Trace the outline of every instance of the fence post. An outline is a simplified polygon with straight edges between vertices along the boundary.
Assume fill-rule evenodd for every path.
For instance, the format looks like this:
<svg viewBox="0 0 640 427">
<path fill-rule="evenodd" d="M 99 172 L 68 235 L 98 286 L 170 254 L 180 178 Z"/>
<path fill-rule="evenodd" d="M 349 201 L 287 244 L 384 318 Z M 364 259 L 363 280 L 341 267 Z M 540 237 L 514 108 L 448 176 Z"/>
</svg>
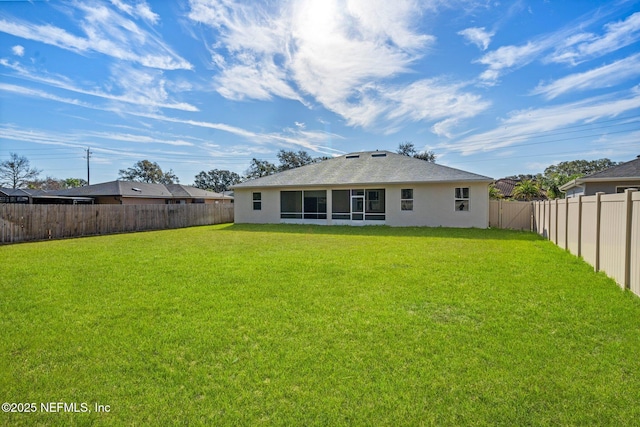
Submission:
<svg viewBox="0 0 640 427">
<path fill-rule="evenodd" d="M 631 281 L 631 240 L 633 207 L 632 194 L 637 190 L 633 189 L 625 189 L 625 211 L 626 213 L 625 244 L 624 271 L 625 269 L 624 282 L 624 286 L 626 289 L 630 289 Z"/>
<path fill-rule="evenodd" d="M 555 208 L 556 214 L 555 223 L 556 225 L 554 230 L 553 231 L 553 243 L 558 244 L 558 199 L 554 200 L 554 202 L 556 205 L 556 210 Z"/>
<path fill-rule="evenodd" d="M 532 201 L 530 204 L 530 232 L 533 232 L 534 230 L 534 226 L 535 208 L 535 202 Z"/>
<path fill-rule="evenodd" d="M 564 249 L 566 250 L 570 249 L 568 247 L 568 234 L 569 220 L 568 216 L 569 212 L 569 199 L 563 199 L 565 206 L 565 214 L 564 241 Z"/>
<path fill-rule="evenodd" d="M 596 272 L 600 271 L 600 240 L 601 218 L 601 196 L 606 193 L 602 192 L 596 192 L 596 220 L 595 253 L 595 263 L 594 268 Z"/>
<path fill-rule="evenodd" d="M 502 219 L 503 214 L 502 210 L 503 208 L 502 203 L 502 199 L 499 199 L 498 219 L 498 228 L 502 230 L 502 226 L 503 218 Z"/>
<path fill-rule="evenodd" d="M 578 197 L 577 195 L 578 201 L 578 211 L 577 226 L 578 230 L 577 243 L 578 247 L 577 252 L 577 256 L 581 258 L 581 247 L 582 243 L 581 239 L 582 231 L 582 206 L 583 200 L 582 202 L 583 195 L 579 195 Z"/>
</svg>

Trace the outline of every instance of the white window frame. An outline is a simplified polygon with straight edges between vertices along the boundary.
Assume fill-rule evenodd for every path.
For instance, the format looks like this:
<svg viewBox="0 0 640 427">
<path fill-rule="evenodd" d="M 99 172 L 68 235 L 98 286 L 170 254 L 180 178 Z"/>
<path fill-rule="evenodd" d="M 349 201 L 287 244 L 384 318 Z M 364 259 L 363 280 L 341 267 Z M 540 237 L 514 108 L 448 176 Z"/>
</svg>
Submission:
<svg viewBox="0 0 640 427">
<path fill-rule="evenodd" d="M 252 202 L 253 206 L 252 206 L 254 211 L 261 211 L 262 201 L 262 193 L 260 192 L 253 192 L 252 195 Z"/>
<path fill-rule="evenodd" d="M 470 209 L 470 187 L 456 187 L 454 192 L 455 206 L 455 212 L 468 212 Z"/>
<path fill-rule="evenodd" d="M 411 187 L 411 189 L 407 188 L 408 189 L 401 189 L 401 211 L 413 211 L 414 191 Z M 406 191 L 410 191 L 410 198 L 403 198 L 405 190 Z"/>
</svg>

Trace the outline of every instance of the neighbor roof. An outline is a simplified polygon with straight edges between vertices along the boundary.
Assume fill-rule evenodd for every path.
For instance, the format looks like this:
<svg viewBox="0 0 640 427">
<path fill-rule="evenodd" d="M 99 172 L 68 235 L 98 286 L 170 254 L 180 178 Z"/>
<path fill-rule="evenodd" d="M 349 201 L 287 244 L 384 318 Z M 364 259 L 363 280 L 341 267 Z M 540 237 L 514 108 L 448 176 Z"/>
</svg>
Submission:
<svg viewBox="0 0 640 427">
<path fill-rule="evenodd" d="M 231 199 L 232 197 L 222 195 L 222 194 L 179 184 L 160 184 L 126 181 L 113 181 L 103 183 L 69 189 L 56 192 L 59 195 L 68 195 L 93 197 L 116 196 L 138 198 L 188 198 Z"/>
<path fill-rule="evenodd" d="M 518 184 L 519 180 L 516 180 L 507 178 L 503 178 L 495 181 L 494 184 L 495 188 L 500 191 L 501 194 L 506 198 L 510 198 L 516 185 Z"/>
<path fill-rule="evenodd" d="M 636 159 L 611 167 L 603 171 L 570 181 L 560 187 L 560 190 L 565 191 L 569 189 L 585 183 L 594 182 L 627 181 L 636 181 L 640 180 L 640 155 Z"/>
<path fill-rule="evenodd" d="M 293 169 L 234 185 L 233 188 L 281 187 L 302 186 L 339 185 L 355 185 L 415 183 L 461 182 L 471 181 L 480 182 L 492 182 L 492 178 L 433 163 L 407 156 L 385 151 L 368 151 L 349 154 Z"/>
</svg>

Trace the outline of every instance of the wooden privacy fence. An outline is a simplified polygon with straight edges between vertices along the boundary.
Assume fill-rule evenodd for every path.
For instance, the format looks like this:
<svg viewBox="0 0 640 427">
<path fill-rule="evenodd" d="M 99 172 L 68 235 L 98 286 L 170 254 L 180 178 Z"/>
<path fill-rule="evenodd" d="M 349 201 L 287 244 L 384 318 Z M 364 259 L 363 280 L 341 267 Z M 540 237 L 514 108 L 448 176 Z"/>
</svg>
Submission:
<svg viewBox="0 0 640 427">
<path fill-rule="evenodd" d="M 58 205 L 6 204 L 0 205 L 0 243 L 11 243 L 107 234 L 152 230 L 168 229 L 233 222 L 234 215 L 233 204 L 217 203 L 219 204 L 127 205 Z"/>
<path fill-rule="evenodd" d="M 591 264 L 598 271 L 602 271 L 615 280 L 622 287 L 630 290 L 640 297 L 640 192 L 633 190 L 626 190 L 624 194 L 609 194 L 599 193 L 593 196 L 582 196 L 561 200 L 534 202 L 534 228 L 536 232 Z"/>
</svg>

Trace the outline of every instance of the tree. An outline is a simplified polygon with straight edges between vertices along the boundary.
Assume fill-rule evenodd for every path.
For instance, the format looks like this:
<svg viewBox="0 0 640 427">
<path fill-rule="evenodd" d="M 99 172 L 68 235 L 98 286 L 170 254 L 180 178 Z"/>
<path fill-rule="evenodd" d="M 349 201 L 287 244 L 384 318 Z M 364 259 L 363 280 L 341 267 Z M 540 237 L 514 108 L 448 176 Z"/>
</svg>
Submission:
<svg viewBox="0 0 640 427">
<path fill-rule="evenodd" d="M 396 152 L 399 154 L 412 157 L 413 156 L 417 153 L 415 146 L 412 142 L 403 142 L 405 143 L 400 143 L 398 148 Z"/>
<path fill-rule="evenodd" d="M 27 188 L 32 189 L 43 190 L 48 191 L 64 189 L 61 184 L 61 180 L 48 176 L 44 179 L 38 179 L 32 180 L 27 183 Z"/>
<path fill-rule="evenodd" d="M 325 156 L 313 158 L 304 150 L 297 151 L 289 150 L 280 150 L 277 154 L 279 162 L 277 166 L 270 162 L 253 158 L 250 167 L 245 173 L 245 179 L 254 179 L 270 175 L 275 173 L 292 169 L 329 159 L 330 157 Z"/>
<path fill-rule="evenodd" d="M 195 187 L 220 193 L 228 190 L 230 186 L 241 182 L 241 176 L 234 172 L 226 170 L 213 169 L 207 172 L 203 171 L 195 176 Z"/>
<path fill-rule="evenodd" d="M 83 179 L 79 178 L 68 178 L 61 181 L 62 188 L 74 188 L 86 186 L 88 185 L 87 181 Z"/>
<path fill-rule="evenodd" d="M 434 163 L 436 162 L 436 156 L 435 152 L 431 151 L 425 151 L 416 154 L 412 157 L 429 162 Z"/>
<path fill-rule="evenodd" d="M 545 177 L 555 174 L 567 176 L 576 175 L 585 176 L 600 172 L 618 164 L 617 162 L 614 162 L 607 158 L 590 161 L 584 160 L 578 160 L 562 162 L 556 165 L 552 165 L 546 168 L 544 172 Z"/>
<path fill-rule="evenodd" d="M 282 171 L 292 169 L 309 164 L 317 162 L 305 151 L 301 150 L 297 152 L 293 151 L 280 150 L 277 155 L 280 163 L 278 167 L 278 171 Z"/>
<path fill-rule="evenodd" d="M 436 156 L 435 152 L 431 151 L 427 151 L 419 152 L 415 149 L 415 145 L 411 142 L 403 142 L 405 143 L 400 143 L 396 152 L 399 154 L 408 156 L 433 163 L 437 162 L 436 161 Z"/>
<path fill-rule="evenodd" d="M 556 165 L 552 165 L 546 168 L 541 179 L 543 187 L 547 190 L 547 193 L 550 198 L 561 198 L 565 196 L 559 189 L 561 186 L 574 179 L 600 172 L 618 164 L 606 158 L 591 161 L 583 160 L 578 160 L 562 162 Z"/>
<path fill-rule="evenodd" d="M 179 181 L 178 177 L 170 170 L 164 173 L 157 163 L 146 160 L 136 162 L 132 168 L 118 170 L 121 179 L 128 181 L 133 181 L 149 183 L 169 184 L 178 183 Z"/>
<path fill-rule="evenodd" d="M 530 180 L 523 180 L 516 184 L 512 193 L 513 197 L 519 200 L 523 200 L 530 201 L 539 197 L 540 197 L 541 193 L 539 186 L 534 182 Z"/>
<path fill-rule="evenodd" d="M 44 179 L 36 179 L 28 182 L 27 187 L 31 189 L 37 189 L 49 191 L 54 190 L 59 190 L 63 189 L 79 187 L 87 185 L 86 180 L 78 178 L 59 179 L 48 176 Z"/>
<path fill-rule="evenodd" d="M 278 168 L 274 164 L 267 161 L 260 160 L 253 158 L 250 165 L 249 169 L 245 173 L 245 179 L 254 179 L 262 177 L 271 175 L 277 172 Z"/>
<path fill-rule="evenodd" d="M 504 198 L 504 195 L 493 183 L 489 185 L 489 195 L 490 199 L 495 200 L 501 199 Z"/>
<path fill-rule="evenodd" d="M 0 163 L 0 185 L 7 186 L 14 189 L 23 187 L 27 187 L 29 181 L 36 180 L 41 171 L 31 167 L 28 159 L 15 153 L 10 153 L 10 159 Z"/>
</svg>

